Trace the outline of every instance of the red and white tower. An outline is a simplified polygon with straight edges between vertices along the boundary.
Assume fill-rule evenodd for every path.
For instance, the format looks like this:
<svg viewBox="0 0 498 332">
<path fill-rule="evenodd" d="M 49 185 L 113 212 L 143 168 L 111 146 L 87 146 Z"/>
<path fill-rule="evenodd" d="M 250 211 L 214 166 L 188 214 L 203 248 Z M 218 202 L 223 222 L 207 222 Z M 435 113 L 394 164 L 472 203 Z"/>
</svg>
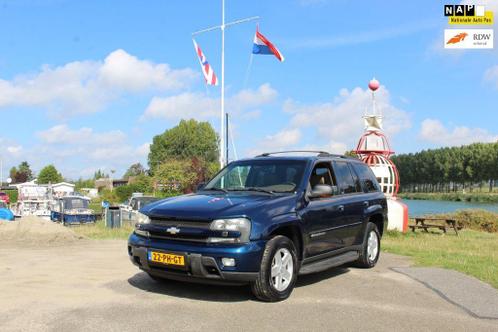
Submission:
<svg viewBox="0 0 498 332">
<path fill-rule="evenodd" d="M 407 206 L 396 197 L 399 189 L 399 174 L 396 167 L 390 158 L 394 153 L 391 148 L 388 140 L 383 130 L 383 115 L 376 105 L 375 92 L 379 89 L 380 85 L 379 81 L 374 78 L 370 81 L 368 85 L 372 95 L 372 104 L 371 109 L 367 108 L 363 117 L 365 126 L 364 132 L 359 141 L 355 151 L 361 160 L 371 167 L 380 185 L 382 190 L 388 199 L 389 229 L 397 229 L 401 231 L 406 231 L 408 226 L 408 211 Z"/>
</svg>

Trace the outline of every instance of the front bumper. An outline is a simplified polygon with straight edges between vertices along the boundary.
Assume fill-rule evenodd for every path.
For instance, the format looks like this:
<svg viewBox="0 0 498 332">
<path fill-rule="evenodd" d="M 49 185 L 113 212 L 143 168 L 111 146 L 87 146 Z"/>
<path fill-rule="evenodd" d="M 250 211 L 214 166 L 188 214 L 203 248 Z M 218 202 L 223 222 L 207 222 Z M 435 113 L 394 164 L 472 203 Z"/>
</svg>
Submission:
<svg viewBox="0 0 498 332">
<path fill-rule="evenodd" d="M 153 276 L 171 279 L 204 283 L 225 284 L 229 283 L 236 284 L 249 283 L 257 278 L 262 255 L 266 241 L 256 241 L 241 245 L 201 244 L 196 244 L 173 241 L 155 240 L 132 234 L 128 242 L 128 252 L 131 262 L 142 270 Z M 147 255 L 150 250 L 168 253 L 184 255 L 185 259 L 185 268 L 178 268 L 150 262 Z M 236 267 L 229 267 L 223 266 L 222 261 L 223 257 L 236 259 Z"/>
</svg>

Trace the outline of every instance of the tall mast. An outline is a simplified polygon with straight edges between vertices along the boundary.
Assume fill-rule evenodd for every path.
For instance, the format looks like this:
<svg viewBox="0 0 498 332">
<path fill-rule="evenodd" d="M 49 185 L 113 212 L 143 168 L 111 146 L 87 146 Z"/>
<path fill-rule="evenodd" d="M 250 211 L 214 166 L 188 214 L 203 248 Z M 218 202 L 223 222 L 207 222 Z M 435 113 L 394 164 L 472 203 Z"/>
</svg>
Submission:
<svg viewBox="0 0 498 332">
<path fill-rule="evenodd" d="M 221 131 L 220 136 L 220 168 L 224 168 L 226 160 L 225 155 L 225 146 L 224 142 L 225 138 L 225 101 L 224 72 L 225 58 L 224 54 L 225 44 L 225 0 L 222 0 L 222 17 L 221 32 L 222 36 L 221 55 L 221 98 L 220 131 Z"/>
<path fill-rule="evenodd" d="M 225 152 L 228 148 L 228 142 L 225 124 L 225 87 L 224 83 L 225 65 L 225 28 L 230 26 L 255 20 L 259 19 L 259 16 L 255 16 L 237 20 L 225 24 L 225 0 L 222 0 L 222 21 L 221 25 L 208 28 L 194 32 L 192 36 L 211 31 L 219 29 L 221 30 L 222 37 L 221 50 L 221 99 L 220 122 L 220 138 L 219 157 L 220 167 L 224 167 L 227 161 L 228 156 Z"/>
</svg>

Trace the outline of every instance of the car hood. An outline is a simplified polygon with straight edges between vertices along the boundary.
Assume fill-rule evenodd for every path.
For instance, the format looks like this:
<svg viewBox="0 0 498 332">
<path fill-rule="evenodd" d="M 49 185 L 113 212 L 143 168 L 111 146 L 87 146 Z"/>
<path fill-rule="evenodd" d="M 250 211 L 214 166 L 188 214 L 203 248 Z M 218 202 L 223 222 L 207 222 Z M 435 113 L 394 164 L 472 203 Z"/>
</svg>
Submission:
<svg viewBox="0 0 498 332">
<path fill-rule="evenodd" d="M 268 215 L 276 215 L 293 211 L 295 206 L 296 195 L 276 195 L 233 193 L 223 195 L 213 194 L 192 194 L 169 198 L 148 205 L 139 211 L 151 217 L 196 219 L 201 220 L 210 220 L 221 218 L 243 216 L 254 217 L 258 214 L 264 213 Z"/>
</svg>

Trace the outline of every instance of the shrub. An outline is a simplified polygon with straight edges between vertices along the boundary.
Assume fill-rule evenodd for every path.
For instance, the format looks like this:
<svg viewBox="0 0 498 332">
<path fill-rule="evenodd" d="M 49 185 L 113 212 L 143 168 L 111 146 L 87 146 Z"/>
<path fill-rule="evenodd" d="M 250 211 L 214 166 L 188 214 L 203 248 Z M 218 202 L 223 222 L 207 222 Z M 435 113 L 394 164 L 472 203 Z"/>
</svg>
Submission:
<svg viewBox="0 0 498 332">
<path fill-rule="evenodd" d="M 498 232 L 498 213 L 477 209 L 471 209 L 467 210 L 460 210 L 454 213 L 443 214 L 439 214 L 431 217 L 438 217 L 455 219 L 457 223 L 465 228 L 493 233 Z"/>
</svg>

